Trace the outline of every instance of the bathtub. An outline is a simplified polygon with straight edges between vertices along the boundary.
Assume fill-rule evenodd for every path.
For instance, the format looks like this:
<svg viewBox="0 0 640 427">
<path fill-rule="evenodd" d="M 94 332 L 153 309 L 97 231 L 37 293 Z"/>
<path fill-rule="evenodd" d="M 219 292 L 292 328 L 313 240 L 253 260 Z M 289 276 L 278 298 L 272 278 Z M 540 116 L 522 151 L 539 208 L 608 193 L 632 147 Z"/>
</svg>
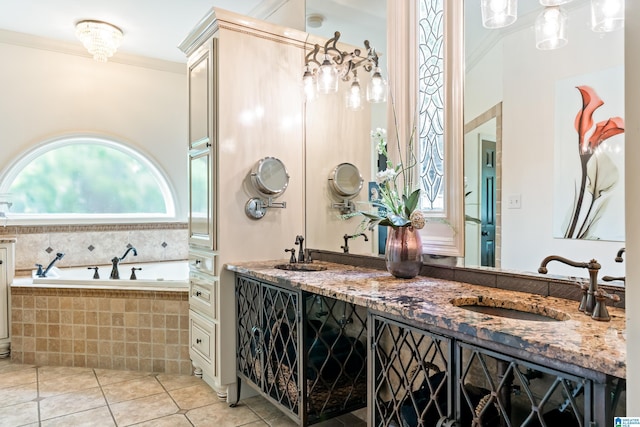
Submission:
<svg viewBox="0 0 640 427">
<path fill-rule="evenodd" d="M 166 290 L 184 290 L 189 288 L 189 270 L 188 261 L 175 261 L 144 263 L 128 263 L 119 265 L 119 271 L 120 279 L 109 279 L 112 265 L 100 265 L 98 270 L 100 279 L 93 279 L 94 269 L 90 267 L 52 268 L 46 277 L 37 277 L 34 270 L 32 274 L 32 284 L 44 287 L 75 287 L 93 289 L 148 289 L 152 288 Z M 130 280 L 131 267 L 142 268 L 135 271 L 137 280 Z"/>
</svg>

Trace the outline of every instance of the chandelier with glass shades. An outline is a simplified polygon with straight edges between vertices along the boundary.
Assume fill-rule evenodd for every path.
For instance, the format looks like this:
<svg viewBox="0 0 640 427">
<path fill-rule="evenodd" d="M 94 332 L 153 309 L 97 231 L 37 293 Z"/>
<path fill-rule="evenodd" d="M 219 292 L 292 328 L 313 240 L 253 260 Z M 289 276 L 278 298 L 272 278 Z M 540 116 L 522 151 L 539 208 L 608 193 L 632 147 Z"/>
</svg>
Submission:
<svg viewBox="0 0 640 427">
<path fill-rule="evenodd" d="M 102 21 L 90 20 L 83 20 L 76 23 L 76 36 L 82 42 L 84 46 L 97 62 L 106 62 L 108 58 L 112 56 L 120 45 L 122 40 L 123 34 L 122 30 L 111 24 Z"/>
<path fill-rule="evenodd" d="M 374 48 L 370 44 L 368 40 L 364 41 L 367 56 L 361 56 L 361 49 L 355 49 L 351 52 L 341 51 L 336 47 L 341 33 L 336 31 L 333 37 L 326 42 L 323 47 L 317 44 L 306 56 L 303 77 L 303 87 L 305 96 L 307 100 L 315 99 L 318 93 L 323 94 L 329 94 L 338 92 L 339 80 L 350 82 L 349 87 L 345 95 L 345 102 L 348 109 L 353 110 L 360 110 L 363 106 L 363 93 L 358 76 L 359 69 L 372 73 L 366 88 L 366 100 L 373 103 L 385 102 L 387 98 L 387 83 L 382 76 L 378 62 L 379 58 Z"/>
<path fill-rule="evenodd" d="M 567 44 L 567 13 L 559 7 L 573 0 L 538 0 L 544 8 L 535 21 L 536 47 L 542 50 L 557 49 Z M 624 28 L 624 14 L 625 0 L 590 0 L 591 6 L 591 29 L 595 32 L 610 32 Z M 503 28 L 515 22 L 517 18 L 517 0 L 481 0 L 481 9 L 483 26 L 490 29 Z"/>
</svg>

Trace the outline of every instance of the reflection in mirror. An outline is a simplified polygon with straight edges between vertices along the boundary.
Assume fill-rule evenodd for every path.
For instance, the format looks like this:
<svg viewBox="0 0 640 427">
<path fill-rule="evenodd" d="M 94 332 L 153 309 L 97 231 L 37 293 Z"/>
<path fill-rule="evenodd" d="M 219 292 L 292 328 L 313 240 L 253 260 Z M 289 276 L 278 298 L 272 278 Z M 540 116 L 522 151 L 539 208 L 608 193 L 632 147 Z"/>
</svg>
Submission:
<svg viewBox="0 0 640 427">
<path fill-rule="evenodd" d="M 624 62 L 624 32 L 596 33 L 590 29 L 590 1 L 576 0 L 562 6 L 568 15 L 568 43 L 560 49 L 540 50 L 536 48 L 534 22 L 543 9 L 538 2 L 519 2 L 518 20 L 507 29 L 489 30 L 482 27 L 478 0 L 465 0 L 465 132 L 479 128 L 465 138 L 465 151 L 480 152 L 480 140 L 496 136 L 496 167 L 495 189 L 496 209 L 495 213 L 496 237 L 483 245 L 481 225 L 467 222 L 466 230 L 473 230 L 474 242 L 467 241 L 465 266 L 490 264 L 483 262 L 480 247 L 493 245 L 496 266 L 504 269 L 535 272 L 544 256 L 553 254 L 584 262 L 594 258 L 602 264 L 601 275 L 624 276 L 624 265 L 614 261 L 617 251 L 625 245 L 623 239 L 569 239 L 558 237 L 555 231 L 564 220 L 565 210 L 559 207 L 561 203 L 571 204 L 580 187 L 580 163 L 577 132 L 574 125 L 576 114 L 583 108 L 580 93 L 575 87 L 581 85 L 598 85 L 596 90 L 611 93 L 608 85 L 622 81 Z M 469 217 L 482 219 L 482 193 L 481 156 L 464 156 L 468 189 L 466 212 Z M 594 124 L 615 116 L 624 117 L 624 110 L 616 109 L 624 95 L 624 89 L 602 100 L 606 103 L 593 113 Z M 502 107 L 501 152 L 498 140 L 500 134 L 478 126 L 486 121 L 474 119 L 500 103 Z M 588 271 L 556 264 L 549 274 L 586 277 Z M 624 135 L 617 135 L 601 143 L 601 148 L 623 153 Z M 600 220 L 624 224 L 623 205 L 609 211 Z M 568 184 L 570 194 L 561 197 L 556 194 L 560 184 Z M 561 161 L 559 152 L 569 146 L 570 157 Z M 602 75 L 620 75 L 603 83 L 597 77 Z M 619 180 L 614 191 L 624 191 L 624 181 Z M 559 181 L 561 172 L 572 179 L 567 183 Z M 586 139 L 595 131 L 589 128 Z M 624 170 L 618 169 L 619 175 L 624 177 Z"/>
<path fill-rule="evenodd" d="M 501 267 L 500 248 L 500 223 L 501 215 L 497 207 L 501 205 L 501 183 L 502 104 L 501 102 L 467 123 L 464 130 L 464 155 L 465 227 L 465 253 L 464 262 L 465 266 Z"/>
<path fill-rule="evenodd" d="M 354 165 L 363 179 L 363 186 L 366 190 L 370 182 L 375 181 L 376 167 L 370 134 L 373 129 L 386 127 L 387 103 L 364 103 L 360 111 L 347 111 L 343 97 L 348 85 L 341 83 L 338 94 L 320 96 L 306 104 L 305 119 L 305 205 L 305 232 L 307 245 L 311 248 L 342 252 L 344 244 L 343 236 L 355 234 L 363 217 L 344 218 L 339 210 L 332 206 L 337 202 L 343 202 L 344 197 L 337 198 L 327 181 L 335 165 L 345 162 Z M 386 0 L 306 0 L 307 33 L 329 39 L 338 30 L 341 34 L 340 41 L 364 51 L 364 40 L 368 40 L 380 56 L 379 63 L 383 76 L 387 77 Z M 378 255 L 377 241 L 372 233 L 368 232 L 368 241 L 361 238 L 349 240 L 349 253 L 365 255 Z M 354 206 L 359 207 L 368 200 L 368 191 L 361 191 L 351 199 Z M 357 72 L 361 87 L 366 88 L 371 73 Z M 348 47 L 342 50 L 350 51 L 354 49 Z"/>
<path fill-rule="evenodd" d="M 339 202 L 332 204 L 334 208 L 339 209 L 342 214 L 348 214 L 356 211 L 355 205 L 351 200 L 359 194 L 363 185 L 363 179 L 357 167 L 350 163 L 341 163 L 333 169 L 328 180 L 330 189 Z"/>
</svg>

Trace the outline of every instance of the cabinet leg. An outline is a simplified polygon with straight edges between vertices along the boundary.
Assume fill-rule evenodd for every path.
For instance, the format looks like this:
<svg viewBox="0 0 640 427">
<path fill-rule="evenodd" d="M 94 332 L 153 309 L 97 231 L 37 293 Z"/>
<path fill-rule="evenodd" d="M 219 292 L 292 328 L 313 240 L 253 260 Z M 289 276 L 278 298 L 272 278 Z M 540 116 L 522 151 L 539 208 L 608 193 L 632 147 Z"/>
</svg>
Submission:
<svg viewBox="0 0 640 427">
<path fill-rule="evenodd" d="M 203 374 L 202 368 L 201 368 L 194 363 L 192 361 L 192 366 L 194 367 L 193 374 L 194 376 L 198 378 L 202 378 Z"/>
<path fill-rule="evenodd" d="M 240 378 L 238 376 L 237 378 L 236 397 L 236 398 L 235 402 L 234 402 L 229 405 L 232 409 L 233 408 L 237 406 L 240 400 L 241 390 L 241 386 L 242 382 Z"/>
</svg>

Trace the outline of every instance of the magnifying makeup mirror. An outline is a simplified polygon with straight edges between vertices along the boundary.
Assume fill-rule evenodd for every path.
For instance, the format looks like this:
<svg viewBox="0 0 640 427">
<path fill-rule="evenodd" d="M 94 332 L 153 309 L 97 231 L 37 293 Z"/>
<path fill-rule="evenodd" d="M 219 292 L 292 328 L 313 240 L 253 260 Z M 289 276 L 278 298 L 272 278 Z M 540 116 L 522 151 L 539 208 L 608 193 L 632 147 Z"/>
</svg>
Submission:
<svg viewBox="0 0 640 427">
<path fill-rule="evenodd" d="M 285 191 L 289 182 L 289 175 L 285 166 L 282 161 L 274 157 L 265 157 L 257 162 L 250 172 L 250 180 L 255 190 L 261 197 L 256 197 L 249 199 L 245 205 L 245 212 L 249 218 L 256 219 L 261 219 L 266 213 L 266 208 L 286 208 L 286 202 L 274 202 L 273 199 L 281 196 Z"/>
<path fill-rule="evenodd" d="M 364 181 L 357 167 L 350 163 L 341 163 L 334 168 L 330 174 L 328 180 L 330 189 L 332 194 L 342 202 L 333 203 L 332 207 L 340 210 L 342 214 L 350 213 L 355 211 L 355 205 L 351 200 L 358 196 L 363 186 Z"/>
</svg>

